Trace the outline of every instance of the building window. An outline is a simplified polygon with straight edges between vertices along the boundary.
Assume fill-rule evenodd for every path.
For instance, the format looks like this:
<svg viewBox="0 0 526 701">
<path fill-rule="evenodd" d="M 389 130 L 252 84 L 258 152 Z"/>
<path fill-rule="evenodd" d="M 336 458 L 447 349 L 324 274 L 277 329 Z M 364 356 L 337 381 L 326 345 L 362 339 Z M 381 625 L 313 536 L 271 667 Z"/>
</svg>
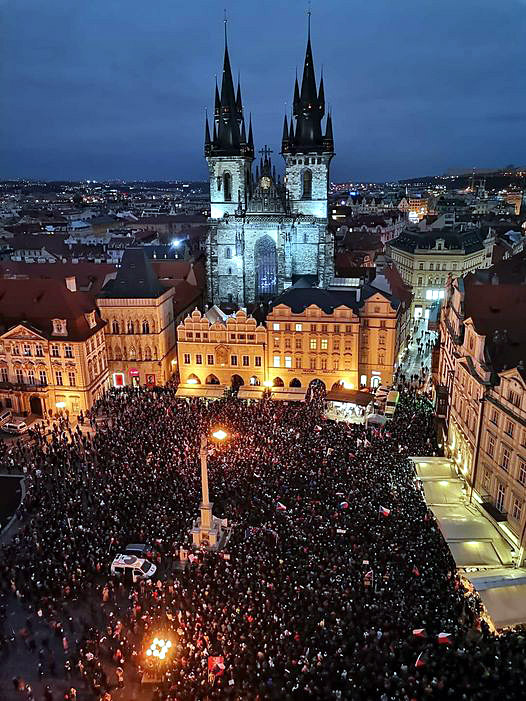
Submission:
<svg viewBox="0 0 526 701">
<path fill-rule="evenodd" d="M 7 368 L 3 367 L 1 368 L 0 369 L 0 381 L 3 382 L 8 382 L 8 373 Z"/>
<path fill-rule="evenodd" d="M 133 321 L 129 320 L 127 324 L 127 333 L 130 334 L 134 334 L 134 328 Z"/>
<path fill-rule="evenodd" d="M 24 382 L 23 370 L 20 368 L 16 368 L 15 373 L 16 377 L 16 381 L 20 384 L 23 384 Z"/>
<path fill-rule="evenodd" d="M 280 357 L 279 355 L 275 355 L 273 358 L 273 366 L 276 367 L 280 367 Z"/>
<path fill-rule="evenodd" d="M 231 365 L 233 366 L 237 366 L 238 362 L 238 358 L 237 355 L 231 355 L 230 359 L 231 361 Z"/>
<path fill-rule="evenodd" d="M 250 360 L 248 355 L 243 355 L 242 358 L 242 365 L 245 366 L 249 366 L 249 360 Z"/>
<path fill-rule="evenodd" d="M 526 486 L 526 462 L 525 462 L 521 459 L 520 458 L 519 465 L 518 480 L 521 485 Z"/>
<path fill-rule="evenodd" d="M 189 353 L 185 353 L 184 356 L 184 364 L 188 364 L 187 365 L 191 363 L 191 357 Z"/>
<path fill-rule="evenodd" d="M 20 353 L 19 346 L 15 344 L 13 347 L 12 354 L 17 356 L 21 354 Z"/>
<path fill-rule="evenodd" d="M 418 286 L 422 286 L 423 282 L 423 278 L 422 277 L 418 277 L 418 283 L 417 281 Z"/>
<path fill-rule="evenodd" d="M 325 334 L 329 333 L 328 332 L 328 325 L 326 324 L 322 324 L 321 327 L 321 332 Z"/>
<path fill-rule="evenodd" d="M 345 333 L 352 333 L 352 325 L 346 325 L 345 328 Z"/>
<path fill-rule="evenodd" d="M 223 176 L 223 180 L 224 200 L 227 202 L 231 201 L 232 197 L 232 178 L 229 172 L 225 172 Z"/>
<path fill-rule="evenodd" d="M 514 431 L 514 425 L 512 421 L 507 419 L 506 423 L 505 432 L 508 436 L 513 437 Z"/>
<path fill-rule="evenodd" d="M 40 384 L 43 386 L 47 386 L 47 375 L 45 370 L 40 370 L 39 372 L 39 376 Z"/>
<path fill-rule="evenodd" d="M 29 369 L 28 372 L 28 384 L 33 385 L 35 384 L 35 378 L 34 371 L 33 369 Z"/>
<path fill-rule="evenodd" d="M 302 199 L 309 200 L 312 198 L 312 171 L 309 169 L 305 169 L 302 174 Z"/>
<path fill-rule="evenodd" d="M 71 345 L 66 345 L 65 348 L 65 357 L 68 358 L 73 358 L 73 349 Z"/>
<path fill-rule="evenodd" d="M 142 333 L 145 334 L 149 334 L 150 332 L 149 322 L 146 320 L 144 320 L 142 324 Z"/>
<path fill-rule="evenodd" d="M 333 358 L 333 368 L 336 372 L 339 368 L 339 359 L 337 358 Z"/>
<path fill-rule="evenodd" d="M 292 368 L 292 357 L 290 356 L 285 356 L 285 368 Z"/>
<path fill-rule="evenodd" d="M 326 371 L 327 369 L 327 358 L 321 358 L 320 363 L 321 370 Z"/>
<path fill-rule="evenodd" d="M 502 453 L 502 455 L 501 468 L 508 472 L 510 460 L 510 453 L 509 449 L 504 447 Z"/>
<path fill-rule="evenodd" d="M 504 507 L 506 490 L 503 484 L 499 484 L 497 490 L 496 500 L 495 504 L 497 508 L 500 512 L 504 512 Z"/>
<path fill-rule="evenodd" d="M 69 374 L 68 375 L 69 385 L 72 386 L 76 386 L 76 376 L 75 372 L 71 371 L 67 373 Z"/>
<path fill-rule="evenodd" d="M 273 330 L 275 331 L 279 331 L 280 329 L 280 324 L 278 323 L 273 323 Z"/>
<path fill-rule="evenodd" d="M 286 337 L 285 340 L 285 347 L 286 349 L 290 349 L 291 347 L 291 339 L 290 337 Z"/>
<path fill-rule="evenodd" d="M 295 326 L 295 331 L 297 332 L 301 332 L 302 330 L 302 324 L 300 323 L 296 323 Z"/>
<path fill-rule="evenodd" d="M 196 364 L 202 365 L 202 354 L 196 354 L 195 359 Z"/>
<path fill-rule="evenodd" d="M 295 340 L 295 346 L 296 350 L 301 350 L 302 348 L 302 338 L 300 337 L 296 337 Z"/>
<path fill-rule="evenodd" d="M 23 346 L 23 354 L 26 356 L 30 356 L 32 355 L 31 350 L 31 348 L 29 344 L 25 343 Z"/>
<path fill-rule="evenodd" d="M 56 344 L 52 344 L 51 349 L 51 356 L 54 357 L 58 357 L 60 356 L 59 351 L 59 346 Z"/>
<path fill-rule="evenodd" d="M 63 385 L 63 379 L 62 372 L 60 371 L 56 371 L 55 374 L 56 381 L 56 385 L 61 386 Z M 93 373 L 90 373 L 90 377 L 91 375 Z"/>
<path fill-rule="evenodd" d="M 519 407 L 520 407 L 520 395 L 516 392 L 512 390 L 510 390 L 508 394 L 508 399 L 514 406 Z"/>
<path fill-rule="evenodd" d="M 276 347 L 279 348 L 280 344 L 280 340 L 278 336 L 274 337 L 274 345 L 275 349 Z"/>
<path fill-rule="evenodd" d="M 328 348 L 328 339 L 321 339 L 321 350 L 327 350 Z"/>
<path fill-rule="evenodd" d="M 115 334 L 119 334 L 119 325 L 118 321 L 114 320 L 112 322 L 112 333 Z"/>
<path fill-rule="evenodd" d="M 424 267 L 423 263 L 419 263 L 419 270 L 423 270 L 424 268 Z"/>
<path fill-rule="evenodd" d="M 488 491 L 489 486 L 490 482 L 491 473 L 486 469 L 485 468 L 483 475 L 482 486 L 485 491 Z"/>
<path fill-rule="evenodd" d="M 207 357 L 207 364 L 210 365 L 214 365 L 214 358 L 213 354 L 208 354 Z"/>
<path fill-rule="evenodd" d="M 232 257 L 232 251 L 230 247 L 227 247 L 226 250 L 226 257 L 227 259 L 231 259 Z"/>
<path fill-rule="evenodd" d="M 310 350 L 316 350 L 317 348 L 317 341 L 315 338 L 311 338 L 309 344 Z"/>
<path fill-rule="evenodd" d="M 43 349 L 42 345 L 38 344 L 35 349 L 35 355 L 38 357 L 43 357 Z"/>
<path fill-rule="evenodd" d="M 512 511 L 512 518 L 517 521 L 520 521 L 522 512 L 522 504 L 523 504 L 522 500 L 517 497 L 514 497 Z"/>
<path fill-rule="evenodd" d="M 345 352 L 351 352 L 352 350 L 352 342 L 347 340 L 346 339 L 344 349 L 345 347 Z M 364 349 L 365 355 L 366 357 L 367 355 L 367 349 Z"/>
<path fill-rule="evenodd" d="M 496 409 L 492 409 L 491 415 L 490 416 L 490 420 L 494 425 L 498 425 L 498 412 Z"/>
<path fill-rule="evenodd" d="M 302 367 L 302 359 L 299 355 L 295 360 L 295 365 L 296 369 L 301 369 Z"/>
<path fill-rule="evenodd" d="M 316 358 L 315 356 L 311 356 L 310 359 L 310 369 L 312 370 L 316 370 Z"/>
<path fill-rule="evenodd" d="M 488 439 L 487 452 L 490 457 L 494 457 L 495 447 L 495 441 L 494 437 L 490 434 L 489 436 L 488 434 Z"/>
<path fill-rule="evenodd" d="M 256 356 L 255 359 L 255 366 L 257 367 L 261 367 L 262 363 L 262 359 L 260 356 Z"/>
</svg>

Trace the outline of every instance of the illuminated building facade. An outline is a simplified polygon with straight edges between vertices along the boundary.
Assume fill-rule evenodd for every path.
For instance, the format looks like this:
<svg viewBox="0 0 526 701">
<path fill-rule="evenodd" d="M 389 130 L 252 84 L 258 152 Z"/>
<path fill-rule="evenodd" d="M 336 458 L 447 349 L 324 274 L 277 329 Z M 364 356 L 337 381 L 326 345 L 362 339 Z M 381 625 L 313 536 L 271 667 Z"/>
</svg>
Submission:
<svg viewBox="0 0 526 701">
<path fill-rule="evenodd" d="M 98 312 L 92 297 L 85 293 L 68 289 L 66 281 L 53 279 L 1 279 L 0 284 L 0 298 L 2 302 L 2 332 L 0 336 L 0 400 L 2 407 L 11 409 L 16 414 L 31 414 L 44 417 L 63 412 L 74 415 L 86 411 L 108 386 L 108 380 L 104 328 L 105 324 Z"/>
<path fill-rule="evenodd" d="M 174 301 L 175 289 L 170 285 L 164 287 L 157 278 L 152 265 L 141 248 L 126 249 L 117 276 L 105 285 L 98 300 L 98 304 L 102 318 L 107 322 L 105 328 L 107 353 L 111 384 L 115 387 L 132 386 L 150 386 L 167 383 L 176 368 Z"/>
<path fill-rule="evenodd" d="M 273 299 L 291 284 L 300 275 L 310 274 L 316 278 L 321 287 L 327 287 L 333 276 L 334 245 L 332 232 L 328 228 L 328 203 L 329 166 L 334 153 L 331 117 L 329 113 L 324 129 L 325 102 L 323 78 L 317 87 L 309 31 L 301 88 L 295 81 L 292 116 L 289 123 L 285 116 L 282 139 L 282 154 L 285 160 L 285 178 L 278 178 L 270 159 L 270 149 L 264 148 L 254 177 L 252 166 L 255 154 L 251 123 L 246 127 L 239 83 L 235 91 L 227 46 L 225 50 L 221 93 L 216 85 L 214 117 L 212 135 L 207 119 L 205 133 L 205 155 L 209 166 L 211 210 L 207 248 L 208 299 L 212 304 L 232 306 Z"/>
<path fill-rule="evenodd" d="M 452 458 L 473 491 L 474 497 L 512 540 L 517 548 L 525 546 L 526 506 L 526 330 L 523 323 L 526 313 L 526 295 L 524 285 L 526 266 L 524 254 L 520 254 L 487 270 L 478 271 L 464 279 L 454 278 L 448 286 L 440 317 L 440 353 L 437 383 L 448 390 L 446 454 Z"/>
<path fill-rule="evenodd" d="M 401 235 L 387 243 L 386 252 L 395 264 L 404 282 L 412 287 L 413 297 L 411 312 L 413 318 L 429 318 L 431 307 L 439 300 L 444 299 L 446 282 L 449 275 L 464 275 L 473 270 L 490 266 L 494 240 L 491 236 L 486 237 L 479 229 L 451 229 L 424 231 L 416 229 L 407 229 Z"/>
</svg>

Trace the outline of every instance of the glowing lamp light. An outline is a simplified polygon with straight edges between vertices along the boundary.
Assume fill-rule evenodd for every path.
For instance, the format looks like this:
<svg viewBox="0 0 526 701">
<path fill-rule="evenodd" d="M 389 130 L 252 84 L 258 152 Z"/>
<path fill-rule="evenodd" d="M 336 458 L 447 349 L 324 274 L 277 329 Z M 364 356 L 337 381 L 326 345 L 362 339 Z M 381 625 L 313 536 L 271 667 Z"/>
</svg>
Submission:
<svg viewBox="0 0 526 701">
<path fill-rule="evenodd" d="M 272 380 L 267 380 L 263 382 L 263 386 L 267 388 L 271 388 L 273 387 L 273 383 Z"/>
<path fill-rule="evenodd" d="M 220 429 L 218 429 L 212 433 L 212 436 L 218 440 L 224 440 L 227 436 L 228 435 L 224 430 Z"/>
<path fill-rule="evenodd" d="M 171 641 L 161 638 L 161 639 L 155 637 L 146 652 L 146 656 L 149 658 L 155 658 L 159 661 L 164 661 L 172 647 Z"/>
<path fill-rule="evenodd" d="M 193 385 L 198 384 L 198 381 L 194 378 L 190 378 L 187 380 L 187 384 Z"/>
<path fill-rule="evenodd" d="M 66 403 L 62 401 L 61 402 L 57 402 L 55 406 L 60 409 L 64 408 L 66 407 Z"/>
</svg>

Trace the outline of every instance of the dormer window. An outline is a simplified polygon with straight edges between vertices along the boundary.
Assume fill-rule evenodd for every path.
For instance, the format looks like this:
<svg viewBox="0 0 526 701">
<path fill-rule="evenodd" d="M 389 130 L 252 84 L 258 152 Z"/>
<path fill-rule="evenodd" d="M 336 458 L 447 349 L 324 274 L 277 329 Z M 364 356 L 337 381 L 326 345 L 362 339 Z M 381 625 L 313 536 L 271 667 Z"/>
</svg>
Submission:
<svg viewBox="0 0 526 701">
<path fill-rule="evenodd" d="M 53 330 L 52 334 L 56 336 L 67 336 L 67 325 L 66 320 L 58 319 L 52 319 Z"/>
<path fill-rule="evenodd" d="M 95 311 L 91 311 L 85 315 L 89 328 L 94 328 L 96 325 L 96 318 Z"/>
</svg>

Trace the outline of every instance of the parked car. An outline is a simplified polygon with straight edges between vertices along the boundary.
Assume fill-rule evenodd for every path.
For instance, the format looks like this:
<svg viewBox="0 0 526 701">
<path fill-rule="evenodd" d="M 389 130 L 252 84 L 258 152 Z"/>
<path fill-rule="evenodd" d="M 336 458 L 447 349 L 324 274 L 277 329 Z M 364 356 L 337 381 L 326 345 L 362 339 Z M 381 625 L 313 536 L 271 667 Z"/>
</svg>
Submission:
<svg viewBox="0 0 526 701">
<path fill-rule="evenodd" d="M 6 408 L 7 409 L 4 409 L 0 410 L 0 426 L 1 426 L 10 419 L 11 419 L 12 415 L 12 414 L 11 410 Z"/>
<path fill-rule="evenodd" d="M 113 561 L 111 567 L 111 574 L 118 575 L 130 581 L 135 582 L 141 579 L 147 579 L 153 576 L 157 569 L 154 564 L 145 559 L 139 558 L 133 555 L 125 554 L 118 554 Z"/>
<path fill-rule="evenodd" d="M 24 434 L 28 431 L 28 427 L 26 423 L 22 421 L 17 422 L 9 421 L 1 425 L 1 429 L 5 432 L 14 435 L 20 435 Z"/>
</svg>

